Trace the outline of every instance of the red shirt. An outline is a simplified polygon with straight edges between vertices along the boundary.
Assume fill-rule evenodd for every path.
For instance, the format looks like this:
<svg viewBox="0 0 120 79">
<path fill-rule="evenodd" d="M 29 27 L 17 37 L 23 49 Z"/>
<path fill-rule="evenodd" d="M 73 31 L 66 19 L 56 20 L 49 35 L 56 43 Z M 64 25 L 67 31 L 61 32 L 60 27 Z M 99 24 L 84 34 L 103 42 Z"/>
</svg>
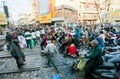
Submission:
<svg viewBox="0 0 120 79">
<path fill-rule="evenodd" d="M 77 50 L 76 46 L 72 45 L 70 46 L 69 47 L 69 54 L 73 55 L 76 54 Z"/>
</svg>

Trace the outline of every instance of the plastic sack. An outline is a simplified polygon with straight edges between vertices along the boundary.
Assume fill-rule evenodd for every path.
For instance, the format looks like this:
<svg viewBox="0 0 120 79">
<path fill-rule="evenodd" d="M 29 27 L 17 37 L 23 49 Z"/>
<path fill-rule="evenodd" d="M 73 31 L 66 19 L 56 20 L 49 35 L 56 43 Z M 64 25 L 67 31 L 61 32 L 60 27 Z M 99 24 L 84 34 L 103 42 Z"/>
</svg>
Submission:
<svg viewBox="0 0 120 79">
<path fill-rule="evenodd" d="M 34 40 L 31 40 L 31 45 L 34 46 L 35 42 L 34 44 Z"/>
<path fill-rule="evenodd" d="M 82 71 L 84 70 L 85 64 L 84 57 L 82 57 L 77 65 L 77 68 Z"/>
<path fill-rule="evenodd" d="M 53 78 L 54 79 L 60 79 L 60 75 L 58 75 Z"/>
</svg>

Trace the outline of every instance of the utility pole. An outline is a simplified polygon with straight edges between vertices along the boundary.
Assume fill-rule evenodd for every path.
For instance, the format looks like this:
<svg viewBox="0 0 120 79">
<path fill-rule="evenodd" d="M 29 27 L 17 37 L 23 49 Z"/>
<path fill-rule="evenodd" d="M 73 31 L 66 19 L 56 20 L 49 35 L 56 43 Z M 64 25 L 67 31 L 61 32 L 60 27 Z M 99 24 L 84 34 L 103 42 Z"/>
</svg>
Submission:
<svg viewBox="0 0 120 79">
<path fill-rule="evenodd" d="M 3 2 L 3 6 L 4 12 L 5 13 L 7 18 L 9 18 L 9 13 L 7 5 L 5 5 L 5 1 L 1 1 Z"/>
<path fill-rule="evenodd" d="M 110 10 L 111 0 L 108 0 L 107 5 L 107 12 L 111 11 Z"/>
<path fill-rule="evenodd" d="M 4 7 L 5 4 L 5 1 L 2 1 Z"/>
<path fill-rule="evenodd" d="M 98 15 L 100 21 L 100 25 L 102 25 L 101 16 L 100 18 L 100 13 L 97 6 L 96 0 L 94 0 L 94 1 L 96 8 Z"/>
<path fill-rule="evenodd" d="M 8 28 L 10 28 L 9 15 L 9 13 L 7 5 L 6 6 L 5 1 L 2 1 L 3 5 L 4 12 L 6 16 L 8 25 Z"/>
</svg>

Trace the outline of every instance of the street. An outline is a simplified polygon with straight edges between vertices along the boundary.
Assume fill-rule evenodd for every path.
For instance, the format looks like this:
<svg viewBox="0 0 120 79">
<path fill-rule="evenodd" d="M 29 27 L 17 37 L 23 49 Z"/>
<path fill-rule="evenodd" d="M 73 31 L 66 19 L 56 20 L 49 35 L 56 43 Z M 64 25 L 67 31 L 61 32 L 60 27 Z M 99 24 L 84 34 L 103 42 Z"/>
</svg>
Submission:
<svg viewBox="0 0 120 79">
<path fill-rule="evenodd" d="M 0 79 L 120 79 L 120 0 L 1 0 L 0 3 Z"/>
<path fill-rule="evenodd" d="M 46 64 L 47 62 L 46 57 L 42 56 L 44 57 L 41 56 L 41 51 L 39 47 L 35 47 L 32 49 L 27 49 L 27 48 L 23 50 L 26 56 L 26 61 L 24 66 L 22 70 L 21 68 L 20 70 L 17 68 L 15 60 L 12 58 L 8 52 L 0 52 L 0 79 L 9 79 L 7 78 L 14 79 L 51 79 L 55 76 L 58 75 L 55 70 L 52 66 L 48 67 Z M 55 63 L 60 71 L 60 72 L 59 76 L 60 74 L 61 79 L 83 79 L 80 75 L 82 74 L 74 72 L 73 72 L 71 68 L 72 62 L 76 60 L 75 58 L 71 58 L 69 57 L 63 58 L 63 55 L 58 53 L 56 56 L 56 61 Z"/>
</svg>

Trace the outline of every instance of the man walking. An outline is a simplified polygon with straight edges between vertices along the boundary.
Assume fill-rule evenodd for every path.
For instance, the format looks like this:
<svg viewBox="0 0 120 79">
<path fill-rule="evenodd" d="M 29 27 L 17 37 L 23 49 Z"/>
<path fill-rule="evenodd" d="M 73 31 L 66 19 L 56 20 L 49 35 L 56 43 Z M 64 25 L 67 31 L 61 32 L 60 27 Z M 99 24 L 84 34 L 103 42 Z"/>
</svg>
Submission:
<svg viewBox="0 0 120 79">
<path fill-rule="evenodd" d="M 53 40 L 49 41 L 48 42 L 48 43 L 46 47 L 45 52 L 47 52 L 48 56 L 48 63 L 49 67 L 51 63 L 52 64 L 57 72 L 58 73 L 59 72 L 57 67 L 54 63 L 55 60 L 56 62 L 55 57 L 56 53 L 58 53 L 58 52 Z"/>
<path fill-rule="evenodd" d="M 25 38 L 27 43 L 27 48 L 31 48 L 32 50 L 32 43 L 31 45 L 32 36 L 29 30 L 26 30 L 25 34 Z"/>
</svg>

